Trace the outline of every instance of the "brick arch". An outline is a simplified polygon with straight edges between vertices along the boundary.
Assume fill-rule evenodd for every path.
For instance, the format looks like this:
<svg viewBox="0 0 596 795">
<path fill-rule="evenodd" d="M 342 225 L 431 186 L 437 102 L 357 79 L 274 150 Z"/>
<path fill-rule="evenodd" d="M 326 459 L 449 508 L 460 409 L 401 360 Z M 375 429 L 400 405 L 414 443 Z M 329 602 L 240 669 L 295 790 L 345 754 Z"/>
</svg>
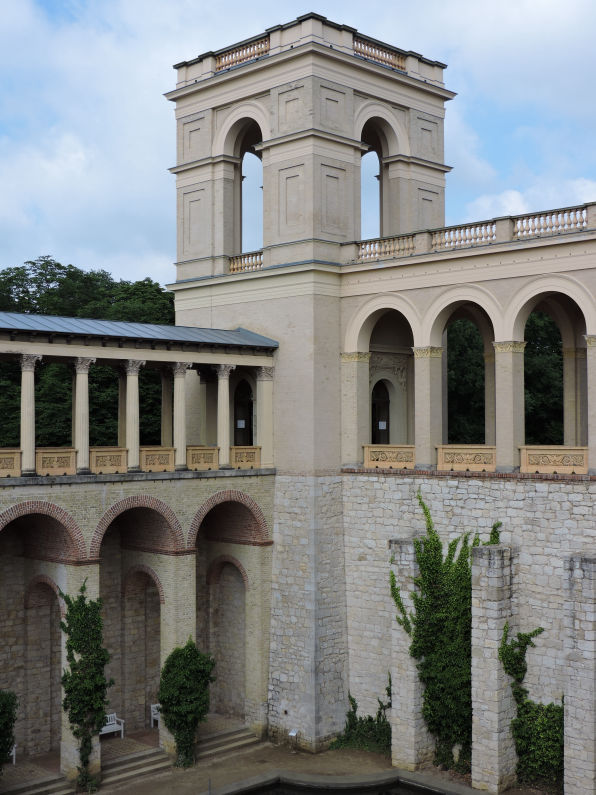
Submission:
<svg viewBox="0 0 596 795">
<path fill-rule="evenodd" d="M 64 618 L 66 613 L 66 607 L 64 601 L 61 597 L 59 588 L 52 578 L 46 575 L 39 574 L 41 575 L 35 575 L 30 581 L 25 591 L 24 606 L 26 609 L 33 606 L 32 601 L 33 592 L 37 585 L 46 585 L 53 591 L 58 601 L 61 617 Z"/>
<path fill-rule="evenodd" d="M 206 579 L 209 586 L 217 582 L 224 565 L 229 564 L 234 566 L 239 572 L 243 580 L 245 588 L 248 592 L 250 588 L 248 576 L 246 571 L 240 562 L 235 557 L 228 555 L 220 555 L 211 562 L 208 569 Z"/>
<path fill-rule="evenodd" d="M 42 515 L 49 517 L 60 523 L 70 538 L 76 561 L 84 560 L 86 556 L 86 546 L 82 532 L 78 525 L 71 515 L 57 505 L 49 502 L 32 500 L 16 504 L 0 514 L 0 532 L 10 523 L 17 519 L 27 516 Z"/>
<path fill-rule="evenodd" d="M 263 513 L 260 507 L 249 495 L 237 490 L 225 490 L 213 494 L 201 507 L 192 520 L 189 533 L 188 548 L 192 549 L 196 547 L 196 541 L 202 522 L 210 511 L 214 508 L 225 503 L 239 503 L 248 509 L 255 521 L 255 536 L 251 542 L 244 542 L 256 545 L 267 545 L 273 543 L 270 538 L 270 533 Z"/>
<path fill-rule="evenodd" d="M 133 575 L 139 573 L 144 573 L 152 580 L 158 591 L 160 604 L 165 604 L 165 597 L 163 587 L 157 574 L 154 569 L 144 564 L 135 564 L 128 568 L 123 579 L 122 594 L 123 596 L 126 592 L 127 584 Z"/>
<path fill-rule="evenodd" d="M 110 507 L 101 518 L 95 530 L 91 542 L 90 553 L 93 558 L 99 557 L 101 543 L 104 535 L 110 525 L 118 516 L 126 511 L 137 508 L 144 508 L 152 510 L 159 514 L 165 519 L 174 535 L 175 541 L 173 552 L 179 552 L 185 549 L 184 536 L 181 525 L 173 511 L 167 504 L 157 498 L 146 495 L 136 495 L 121 500 Z"/>
</svg>

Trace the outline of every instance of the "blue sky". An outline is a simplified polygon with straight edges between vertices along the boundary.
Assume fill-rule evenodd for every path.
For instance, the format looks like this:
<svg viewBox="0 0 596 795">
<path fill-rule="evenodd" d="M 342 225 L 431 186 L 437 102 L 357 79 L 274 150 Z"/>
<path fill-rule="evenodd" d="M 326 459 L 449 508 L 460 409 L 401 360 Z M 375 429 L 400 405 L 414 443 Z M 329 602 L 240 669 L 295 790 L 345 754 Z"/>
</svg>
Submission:
<svg viewBox="0 0 596 795">
<path fill-rule="evenodd" d="M 173 106 L 161 96 L 175 85 L 171 64 L 232 43 L 313 10 L 374 37 L 447 63 L 446 84 L 459 95 L 446 107 L 446 162 L 454 168 L 447 178 L 447 224 L 596 200 L 596 86 L 596 4 L 589 0 L 568 0 L 567 5 L 549 0 L 502 0 L 498 3 L 475 0 L 432 0 L 355 3 L 332 1 L 306 6 L 287 0 L 249 4 L 232 0 L 220 5 L 199 0 L 3 0 L 0 25 L 0 267 L 13 266 L 43 254 L 86 268 L 105 268 L 119 278 L 134 279 L 149 276 L 165 284 L 175 278 L 175 180 L 167 171 L 176 157 Z"/>
</svg>

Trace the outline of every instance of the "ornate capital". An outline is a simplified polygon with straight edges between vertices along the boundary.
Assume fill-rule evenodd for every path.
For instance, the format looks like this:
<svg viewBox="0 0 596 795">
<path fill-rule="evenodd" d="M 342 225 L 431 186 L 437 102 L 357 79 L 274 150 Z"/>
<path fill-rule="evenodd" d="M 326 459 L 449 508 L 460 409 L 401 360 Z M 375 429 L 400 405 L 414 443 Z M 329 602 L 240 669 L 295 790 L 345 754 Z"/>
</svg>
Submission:
<svg viewBox="0 0 596 795">
<path fill-rule="evenodd" d="M 596 347 L 596 335 L 585 335 L 586 344 L 588 348 L 595 347 Z"/>
<path fill-rule="evenodd" d="M 212 365 L 216 373 L 217 373 L 218 379 L 229 379 L 231 371 L 235 369 L 236 365 L 226 364 L 222 364 L 218 365 Z"/>
<path fill-rule="evenodd" d="M 172 370 L 174 377 L 185 377 L 187 370 L 192 367 L 192 363 L 188 362 L 176 362 L 171 365 Z"/>
<path fill-rule="evenodd" d="M 272 381 L 274 373 L 274 367 L 265 366 L 261 366 L 256 368 L 256 381 Z"/>
<path fill-rule="evenodd" d="M 368 362 L 370 359 L 370 352 L 342 352 L 341 355 L 341 362 Z"/>
<path fill-rule="evenodd" d="M 139 375 L 140 368 L 146 364 L 146 361 L 137 360 L 127 360 L 124 364 L 124 370 L 127 376 Z"/>
<path fill-rule="evenodd" d="M 41 361 L 42 356 L 38 354 L 22 354 L 20 358 L 21 371 L 35 371 L 35 366 L 37 361 Z"/>
<path fill-rule="evenodd" d="M 526 346 L 526 341 L 501 341 L 499 342 L 493 342 L 493 346 L 496 353 L 523 353 Z"/>
<path fill-rule="evenodd" d="M 424 347 L 413 347 L 414 357 L 415 359 L 438 358 L 442 358 L 443 349 L 442 347 L 432 346 L 426 346 Z"/>
<path fill-rule="evenodd" d="M 78 374 L 89 374 L 90 366 L 96 362 L 95 358 L 76 357 L 74 365 L 75 371 Z"/>
</svg>

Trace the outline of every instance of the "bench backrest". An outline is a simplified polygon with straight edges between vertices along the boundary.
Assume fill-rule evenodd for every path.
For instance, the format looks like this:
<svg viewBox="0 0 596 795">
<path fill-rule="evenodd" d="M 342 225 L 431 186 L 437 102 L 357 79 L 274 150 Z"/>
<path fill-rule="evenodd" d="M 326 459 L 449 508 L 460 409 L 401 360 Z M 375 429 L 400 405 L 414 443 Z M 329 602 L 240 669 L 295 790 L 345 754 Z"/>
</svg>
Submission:
<svg viewBox="0 0 596 795">
<path fill-rule="evenodd" d="M 106 718 L 105 725 L 114 724 L 116 724 L 116 713 L 110 713 L 106 715 Z"/>
</svg>

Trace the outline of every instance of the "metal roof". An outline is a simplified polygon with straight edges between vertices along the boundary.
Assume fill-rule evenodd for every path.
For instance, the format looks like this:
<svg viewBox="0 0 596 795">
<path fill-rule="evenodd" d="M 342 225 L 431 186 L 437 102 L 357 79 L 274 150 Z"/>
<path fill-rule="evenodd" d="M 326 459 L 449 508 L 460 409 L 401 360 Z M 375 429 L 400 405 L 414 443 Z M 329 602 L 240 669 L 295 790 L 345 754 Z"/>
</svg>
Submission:
<svg viewBox="0 0 596 795">
<path fill-rule="evenodd" d="M 84 336 L 92 336 L 104 338 L 131 339 L 139 341 L 155 341 L 258 348 L 276 349 L 279 342 L 242 328 L 232 330 L 152 324 L 129 322 L 5 312 L 0 312 L 0 331 L 5 331 Z"/>
</svg>

